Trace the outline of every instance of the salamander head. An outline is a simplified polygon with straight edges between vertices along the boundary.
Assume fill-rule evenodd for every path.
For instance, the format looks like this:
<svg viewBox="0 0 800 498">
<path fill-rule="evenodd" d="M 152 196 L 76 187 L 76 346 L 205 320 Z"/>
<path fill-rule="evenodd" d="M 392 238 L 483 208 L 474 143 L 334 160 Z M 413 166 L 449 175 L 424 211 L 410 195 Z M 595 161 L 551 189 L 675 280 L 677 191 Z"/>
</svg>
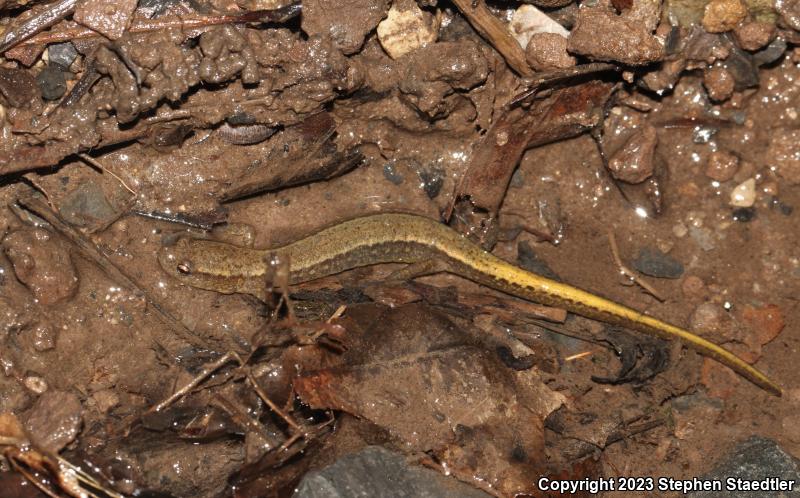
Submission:
<svg viewBox="0 0 800 498">
<path fill-rule="evenodd" d="M 263 272 L 264 264 L 259 252 L 216 241 L 181 236 L 174 239 L 165 237 L 158 255 L 160 266 L 168 275 L 185 285 L 227 294 L 242 292 L 258 296 L 263 295 L 265 287 L 263 280 Z"/>
</svg>

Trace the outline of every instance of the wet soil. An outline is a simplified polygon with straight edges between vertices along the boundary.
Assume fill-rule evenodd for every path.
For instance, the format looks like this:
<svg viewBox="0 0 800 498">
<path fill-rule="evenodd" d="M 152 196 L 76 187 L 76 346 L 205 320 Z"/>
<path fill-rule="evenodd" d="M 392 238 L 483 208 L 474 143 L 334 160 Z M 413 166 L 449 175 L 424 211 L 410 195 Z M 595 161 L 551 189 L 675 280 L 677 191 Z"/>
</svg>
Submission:
<svg viewBox="0 0 800 498">
<path fill-rule="evenodd" d="M 544 126 L 564 126 L 563 139 L 527 149 L 529 125 L 504 135 L 492 127 L 511 114 L 511 101 L 534 84 L 510 68 L 500 41 L 450 3 L 403 5 L 439 37 L 393 60 L 375 33 L 391 2 L 356 0 L 333 6 L 322 0 L 293 5 L 207 2 L 204 9 L 167 1 L 155 18 L 132 5 L 109 17 L 101 1 L 87 1 L 48 32 L 73 34 L 74 60 L 54 69 L 55 41 L 20 41 L 0 59 L 0 414 L 0 444 L 5 436 L 32 441 L 36 451 L 85 467 L 106 488 L 127 495 L 148 490 L 170 496 L 289 496 L 303 475 L 369 445 L 382 445 L 495 496 L 540 495 L 531 476 L 665 476 L 681 479 L 703 476 L 739 442 L 755 435 L 772 438 L 787 452 L 800 459 L 800 381 L 795 363 L 800 345 L 800 66 L 791 11 L 763 15 L 749 3 L 747 16 L 717 35 L 673 4 L 683 24 L 671 26 L 660 2 L 621 2 L 548 10 L 551 17 L 575 32 L 566 45 L 547 35 L 540 51 L 563 66 L 609 60 L 620 69 L 565 79 L 525 100 L 515 113 L 542 112 Z M 406 212 L 443 220 L 473 236 L 490 226 L 492 237 L 473 237 L 504 258 L 692 330 L 730 349 L 784 386 L 783 397 L 773 396 L 690 350 L 573 316 L 554 327 L 533 320 L 560 316 L 448 274 L 426 276 L 401 286 L 386 279 L 399 265 L 365 267 L 289 288 L 276 276 L 274 303 L 180 285 L 161 270 L 156 253 L 179 232 L 261 249 L 282 245 L 344 220 L 377 212 Z M 501 191 L 496 206 L 471 206 L 454 197 L 475 171 L 474 152 L 481 149 L 501 166 L 486 192 Z M 0 462 L 6 497 L 32 491 L 17 475 L 19 463 L 46 482 L 49 467 L 7 454 Z M 591 82 L 602 81 L 603 101 L 578 101 L 586 110 L 566 116 L 541 102 L 576 100 Z M 6 34 L 47 5 L 22 10 L 15 2 L 0 2 Z M 621 364 L 609 345 L 640 360 L 627 382 L 599 383 L 594 378 L 616 378 Z M 270 19 L 210 22 L 211 17 L 278 8 Z M 650 291 L 621 275 L 610 243 L 613 237 L 622 262 Z M 503 161 L 506 142 L 525 151 L 518 163 Z M 228 352 L 242 359 L 218 364 L 209 380 L 200 375 Z M 283 291 L 292 296 L 292 313 L 274 305 Z M 195 379 L 204 380 L 168 403 L 160 404 Z M 498 20 L 510 17 L 506 4 L 491 6 Z M 202 20 L 191 27 L 169 24 L 191 18 Z M 109 38 L 84 33 L 89 27 Z"/>
</svg>

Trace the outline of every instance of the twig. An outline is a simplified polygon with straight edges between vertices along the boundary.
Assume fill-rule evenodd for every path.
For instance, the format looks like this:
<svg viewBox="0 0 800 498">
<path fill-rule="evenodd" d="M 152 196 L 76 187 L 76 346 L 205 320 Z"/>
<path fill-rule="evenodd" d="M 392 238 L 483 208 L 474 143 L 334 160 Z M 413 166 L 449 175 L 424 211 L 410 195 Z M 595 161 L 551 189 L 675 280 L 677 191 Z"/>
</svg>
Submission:
<svg viewBox="0 0 800 498">
<path fill-rule="evenodd" d="M 590 356 L 594 353 L 590 351 L 586 351 L 577 354 L 566 357 L 563 361 L 567 362 L 573 361 L 586 357 Z"/>
<path fill-rule="evenodd" d="M 36 190 L 40 192 L 46 200 L 48 204 L 51 208 L 55 210 L 51 197 L 47 191 L 38 181 L 38 174 L 31 172 L 22 175 L 25 180 Z"/>
<path fill-rule="evenodd" d="M 77 103 L 101 77 L 100 73 L 96 69 L 94 60 L 91 56 L 85 66 L 82 76 L 66 95 L 62 99 L 53 111 L 61 107 L 68 107 Z M 50 113 L 46 113 L 48 118 Z"/>
<path fill-rule="evenodd" d="M 150 408 L 146 413 L 156 413 L 162 411 L 184 396 L 200 384 L 209 376 L 224 365 L 232 360 L 236 361 L 241 365 L 242 361 L 238 354 L 234 352 L 228 352 L 217 360 L 207 365 L 189 382 L 164 400 Z"/>
<path fill-rule="evenodd" d="M 184 32 L 206 28 L 216 25 L 255 22 L 282 22 L 294 17 L 300 13 L 301 7 L 299 3 L 295 3 L 273 10 L 265 10 L 246 12 L 242 14 L 228 15 L 212 15 L 194 18 L 139 19 L 134 20 L 127 32 L 132 33 L 142 33 L 173 29 Z M 12 46 L 40 45 L 100 37 L 99 32 L 81 26 L 73 28 L 39 34 L 21 43 L 18 38 Z M 10 49 L 1 45 L 0 52 Z M 77 0 L 66 0 L 74 5 Z"/>
<path fill-rule="evenodd" d="M 251 371 L 248 370 L 246 377 L 257 394 L 268 407 L 281 417 L 287 424 L 297 431 L 301 430 L 300 426 L 296 421 L 273 402 L 266 394 L 253 376 Z"/>
<path fill-rule="evenodd" d="M 250 431 L 260 434 L 269 445 L 271 449 L 279 447 L 280 442 L 276 436 L 268 432 L 262 424 L 243 411 L 239 406 L 229 399 L 221 394 L 218 394 L 212 399 L 211 404 L 226 412 L 236 423 Z"/>
<path fill-rule="evenodd" d="M 112 171 L 99 162 L 84 153 L 79 153 L 77 156 L 87 163 L 105 173 L 107 173 L 119 181 L 122 186 L 132 194 L 135 196 L 138 194 L 126 184 L 124 180 Z"/>
<path fill-rule="evenodd" d="M 596 73 L 610 71 L 620 71 L 619 66 L 608 63 L 587 63 L 571 68 L 546 72 L 538 74 L 536 78 L 527 82 L 527 88 L 522 92 L 511 99 L 506 105 L 507 109 L 513 107 L 526 101 L 536 94 L 542 88 L 565 80 L 569 80 Z"/>
<path fill-rule="evenodd" d="M 613 351 L 614 347 L 607 342 L 598 340 L 586 335 L 582 332 L 577 331 L 558 324 L 550 323 L 542 320 L 530 319 L 527 322 L 551 332 L 575 339 L 581 341 L 587 342 Z M 514 333 L 522 336 L 529 335 L 534 335 L 528 332 L 518 331 Z"/>
<path fill-rule="evenodd" d="M 618 247 L 613 233 L 609 228 L 608 237 L 613 258 L 621 274 L 625 276 L 661 302 L 665 302 L 665 298 L 652 287 L 624 265 L 620 257 Z"/>
<path fill-rule="evenodd" d="M 46 6 L 45 10 L 27 20 L 20 25 L 10 30 L 5 34 L 0 42 L 0 54 L 18 45 L 70 15 L 73 11 L 77 3 L 77 0 L 62 0 L 53 4 Z"/>
<path fill-rule="evenodd" d="M 139 294 L 157 311 L 157 315 L 175 333 L 196 348 L 210 350 L 209 345 L 201 338 L 195 335 L 182 325 L 180 321 L 167 312 L 158 299 L 141 287 L 108 259 L 96 246 L 81 233 L 67 224 L 48 206 L 40 200 L 30 195 L 17 198 L 17 204 L 48 222 L 54 231 L 58 233 L 74 244 L 81 254 L 101 268 L 108 276 L 121 285 Z"/>
<path fill-rule="evenodd" d="M 65 493 L 70 496 L 84 498 L 125 498 L 120 494 L 105 486 L 93 477 L 74 464 L 59 456 L 37 448 L 26 443 L 25 446 L 15 445 L 2 453 L 11 466 L 43 493 L 52 498 L 60 498 Z M 58 493 L 56 489 L 60 489 L 64 493 Z"/>
<path fill-rule="evenodd" d="M 232 362 L 238 363 L 239 367 L 244 367 L 246 363 L 238 353 L 230 351 L 215 361 L 207 365 L 190 381 L 167 398 L 150 408 L 147 413 L 156 413 L 164 410 L 178 400 L 186 395 L 197 387 L 211 375 L 227 363 Z M 296 431 L 300 431 L 301 427 L 296 421 L 273 402 L 266 394 L 253 376 L 251 371 L 247 369 L 245 376 L 251 386 L 266 405 L 285 421 L 291 427 Z M 222 400 L 226 402 L 230 404 L 228 400 Z"/>
<path fill-rule="evenodd" d="M 533 72 L 527 63 L 523 49 L 501 21 L 489 11 L 483 0 L 452 0 L 469 22 L 503 57 L 507 63 L 514 71 L 523 76 L 532 76 Z"/>
<path fill-rule="evenodd" d="M 615 431 L 608 435 L 605 442 L 602 447 L 605 448 L 614 443 L 619 442 L 637 435 L 654 429 L 664 424 L 666 422 L 662 417 L 651 421 L 646 421 L 636 425 L 629 424 L 625 424 L 625 428 Z M 593 453 L 597 448 L 596 446 L 590 443 L 585 443 L 591 447 L 573 458 L 578 459 L 583 458 Z"/>
</svg>

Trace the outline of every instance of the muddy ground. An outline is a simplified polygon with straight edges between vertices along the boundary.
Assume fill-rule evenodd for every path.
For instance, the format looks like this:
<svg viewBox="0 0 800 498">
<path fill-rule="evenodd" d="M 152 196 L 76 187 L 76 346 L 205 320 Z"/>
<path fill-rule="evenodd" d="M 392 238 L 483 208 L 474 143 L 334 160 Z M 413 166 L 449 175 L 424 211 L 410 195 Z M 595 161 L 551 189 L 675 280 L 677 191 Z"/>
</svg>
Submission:
<svg viewBox="0 0 800 498">
<path fill-rule="evenodd" d="M 544 496 L 539 477 L 587 479 L 606 477 L 701 477 L 752 435 L 766 437 L 788 455 L 800 458 L 800 382 L 796 366 L 800 335 L 800 51 L 800 3 L 723 0 L 542 1 L 535 4 L 390 0 L 306 1 L 85 1 L 0 2 L 0 356 L 4 375 L 0 376 L 0 496 L 94 496 L 292 496 L 335 496 L 301 486 L 302 478 L 368 446 L 381 446 L 451 483 L 433 495 Z M 687 348 L 512 297 L 449 274 L 437 274 L 399 283 L 387 278 L 399 264 L 370 265 L 290 287 L 279 272 L 263 281 L 267 303 L 246 294 L 229 294 L 183 285 L 163 271 L 156 256 L 181 233 L 256 248 L 277 247 L 348 219 L 379 212 L 407 212 L 443 221 L 506 260 L 685 327 L 731 350 L 778 382 L 784 395 L 775 396 Z"/>
</svg>

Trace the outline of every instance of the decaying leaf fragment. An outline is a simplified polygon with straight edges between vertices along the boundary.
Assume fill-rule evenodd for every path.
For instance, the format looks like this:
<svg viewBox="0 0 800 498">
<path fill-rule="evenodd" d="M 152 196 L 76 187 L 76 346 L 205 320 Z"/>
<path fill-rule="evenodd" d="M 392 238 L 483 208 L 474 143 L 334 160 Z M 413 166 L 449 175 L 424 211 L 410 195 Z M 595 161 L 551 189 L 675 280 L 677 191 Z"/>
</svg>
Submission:
<svg viewBox="0 0 800 498">
<path fill-rule="evenodd" d="M 536 370 L 514 371 L 503 364 L 495 353 L 477 345 L 444 314 L 421 304 L 413 304 L 394 309 L 381 308 L 377 313 L 373 305 L 351 308 L 345 328 L 352 334 L 350 348 L 343 358 L 345 365 L 308 372 L 295 380 L 294 387 L 299 396 L 312 407 L 340 410 L 368 420 L 404 441 L 412 451 L 433 452 L 462 479 L 483 487 L 487 484 L 507 495 L 534 491 L 529 476 L 543 474 L 544 462 L 543 418 L 564 403 L 564 397 L 545 386 Z M 511 455 L 525 455 L 516 461 Z"/>
</svg>

